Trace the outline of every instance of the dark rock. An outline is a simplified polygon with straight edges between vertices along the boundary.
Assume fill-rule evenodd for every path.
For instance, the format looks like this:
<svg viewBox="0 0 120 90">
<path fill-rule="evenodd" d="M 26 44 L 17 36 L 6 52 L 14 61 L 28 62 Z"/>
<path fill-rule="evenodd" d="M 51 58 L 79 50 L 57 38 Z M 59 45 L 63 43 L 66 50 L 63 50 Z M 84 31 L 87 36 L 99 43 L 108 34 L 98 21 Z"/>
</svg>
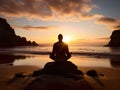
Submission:
<svg viewBox="0 0 120 90">
<path fill-rule="evenodd" d="M 38 46 L 38 45 L 35 41 L 31 42 L 32 41 L 27 41 L 25 37 L 21 37 L 16 35 L 14 29 L 9 25 L 5 19 L 1 18 L 0 19 L 0 47 L 5 47 L 20 46 Z"/>
<path fill-rule="evenodd" d="M 44 67 L 44 73 L 49 74 L 62 75 L 64 75 L 68 73 L 76 73 L 77 69 L 77 66 L 71 62 L 70 61 L 66 61 L 64 62 L 58 62 L 60 63 L 56 62 L 51 62 L 47 63 Z"/>
<path fill-rule="evenodd" d="M 37 70 L 33 72 L 32 77 L 36 77 L 42 74 L 44 74 L 43 68 L 42 70 Z"/>
<path fill-rule="evenodd" d="M 89 76 L 94 77 L 98 77 L 98 75 L 96 71 L 97 70 L 89 70 L 89 72 L 88 70 L 86 74 Z"/>
<path fill-rule="evenodd" d="M 11 63 L 11 65 L 14 61 L 14 60 L 18 59 L 16 60 L 23 59 L 27 58 L 27 56 L 17 55 L 10 54 L 12 55 L 8 54 L 1 54 L 0 52 L 0 64 Z"/>
<path fill-rule="evenodd" d="M 22 74 L 24 73 L 18 73 L 16 74 L 15 74 L 14 78 L 24 78 L 26 76 Z"/>
<path fill-rule="evenodd" d="M 120 47 L 120 30 L 116 30 L 114 31 L 113 31 L 111 36 L 110 39 L 111 39 L 110 42 L 105 46 L 116 47 Z"/>
</svg>

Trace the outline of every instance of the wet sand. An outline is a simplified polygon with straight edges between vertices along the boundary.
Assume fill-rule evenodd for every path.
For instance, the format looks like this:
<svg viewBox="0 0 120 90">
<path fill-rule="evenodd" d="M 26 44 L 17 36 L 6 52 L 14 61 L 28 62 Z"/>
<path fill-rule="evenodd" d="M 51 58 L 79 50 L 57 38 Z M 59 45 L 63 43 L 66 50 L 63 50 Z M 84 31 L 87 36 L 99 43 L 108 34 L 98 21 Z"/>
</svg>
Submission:
<svg viewBox="0 0 120 90">
<path fill-rule="evenodd" d="M 83 71 L 84 75 L 83 80 L 84 78 L 85 82 L 87 82 L 93 90 L 119 90 L 120 88 L 120 68 L 113 68 L 97 67 L 79 67 L 78 66 L 79 70 Z M 29 85 L 30 82 L 36 78 L 30 78 L 30 75 L 33 71 L 41 69 L 39 67 L 29 66 L 14 66 L 4 65 L 0 65 L 0 90 L 24 90 L 25 87 Z M 86 73 L 88 70 L 92 70 L 92 69 L 96 70 L 98 74 L 102 74 L 102 76 L 95 77 L 91 77 L 86 74 Z M 13 79 L 14 75 L 18 73 L 21 73 L 22 72 L 26 75 L 28 75 L 28 77 L 21 78 L 15 79 Z M 79 82 L 79 85 L 83 85 L 84 82 L 82 80 L 82 79 L 77 81 L 71 81 L 75 83 L 74 84 Z M 92 90 L 88 88 L 86 89 L 83 90 Z M 50 90 L 48 89 L 42 89 L 45 90 Z M 83 89 L 83 88 L 84 87 L 80 88 Z M 55 79 L 54 80 L 55 82 Z"/>
</svg>

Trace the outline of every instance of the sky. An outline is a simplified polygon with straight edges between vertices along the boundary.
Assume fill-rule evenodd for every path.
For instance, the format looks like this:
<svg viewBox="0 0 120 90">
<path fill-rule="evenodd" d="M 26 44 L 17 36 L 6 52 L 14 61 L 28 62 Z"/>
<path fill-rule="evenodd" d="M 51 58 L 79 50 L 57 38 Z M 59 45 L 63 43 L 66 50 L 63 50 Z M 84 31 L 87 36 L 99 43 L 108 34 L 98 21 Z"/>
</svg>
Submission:
<svg viewBox="0 0 120 90">
<path fill-rule="evenodd" d="M 0 0 L 0 17 L 5 18 L 12 28 L 14 28 L 16 34 L 27 38 L 27 40 L 35 41 L 40 44 L 45 43 L 53 43 L 58 40 L 57 39 L 57 35 L 61 33 L 63 35 L 66 42 L 69 41 L 69 42 L 81 44 L 82 43 L 92 43 L 96 44 L 96 42 L 102 42 L 108 43 L 106 42 L 110 36 L 112 32 L 112 31 L 120 29 L 120 11 L 119 13 L 120 5 L 120 0 Z"/>
</svg>

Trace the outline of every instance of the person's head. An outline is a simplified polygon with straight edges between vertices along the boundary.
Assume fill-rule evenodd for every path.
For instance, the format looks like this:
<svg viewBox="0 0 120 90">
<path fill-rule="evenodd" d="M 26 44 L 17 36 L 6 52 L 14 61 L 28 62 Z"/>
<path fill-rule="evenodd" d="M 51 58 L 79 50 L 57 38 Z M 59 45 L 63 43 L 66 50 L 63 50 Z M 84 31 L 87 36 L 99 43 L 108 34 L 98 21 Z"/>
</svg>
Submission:
<svg viewBox="0 0 120 90">
<path fill-rule="evenodd" d="M 63 35 L 61 34 L 58 35 L 58 40 L 61 41 L 62 41 L 63 37 Z"/>
</svg>

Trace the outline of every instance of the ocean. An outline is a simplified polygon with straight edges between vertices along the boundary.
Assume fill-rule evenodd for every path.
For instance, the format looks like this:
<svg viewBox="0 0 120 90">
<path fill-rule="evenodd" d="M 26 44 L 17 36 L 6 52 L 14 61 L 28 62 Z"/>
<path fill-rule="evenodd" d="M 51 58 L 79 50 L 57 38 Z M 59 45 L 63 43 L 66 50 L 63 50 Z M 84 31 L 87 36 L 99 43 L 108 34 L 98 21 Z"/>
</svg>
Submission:
<svg viewBox="0 0 120 90">
<path fill-rule="evenodd" d="M 86 46 L 72 45 L 70 46 L 69 47 L 69 51 L 72 52 L 72 57 L 68 60 L 70 61 L 74 63 L 74 64 L 78 66 L 93 67 L 120 67 L 120 47 L 116 48 L 105 47 L 103 46 Z M 44 67 L 44 66 L 47 62 L 51 62 L 53 61 L 49 58 L 49 54 L 52 50 L 52 45 L 41 45 L 39 46 L 34 47 L 32 46 L 24 46 L 9 48 L 0 48 L 0 64 L 13 64 L 14 66 L 17 65 L 27 65 L 40 67 Z"/>
</svg>

